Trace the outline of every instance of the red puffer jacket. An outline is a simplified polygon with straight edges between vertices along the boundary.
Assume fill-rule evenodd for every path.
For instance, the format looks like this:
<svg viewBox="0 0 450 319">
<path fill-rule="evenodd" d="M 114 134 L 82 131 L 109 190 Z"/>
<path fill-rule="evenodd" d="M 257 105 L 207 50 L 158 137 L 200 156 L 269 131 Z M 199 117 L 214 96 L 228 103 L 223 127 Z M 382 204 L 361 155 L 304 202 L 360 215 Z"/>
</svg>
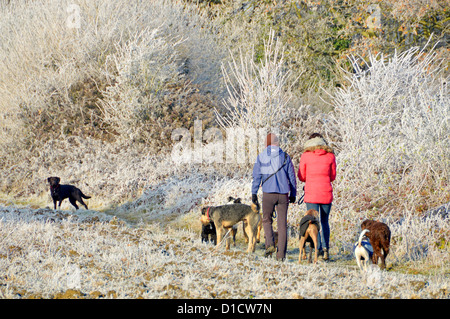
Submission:
<svg viewBox="0 0 450 319">
<path fill-rule="evenodd" d="M 300 161 L 300 166 L 298 172 L 298 177 L 300 181 L 305 182 L 305 193 L 304 202 L 310 203 L 329 204 L 333 201 L 333 191 L 331 182 L 335 180 L 336 176 L 336 166 L 335 157 L 330 148 L 326 147 L 310 150 L 306 149 L 302 155 Z"/>
</svg>

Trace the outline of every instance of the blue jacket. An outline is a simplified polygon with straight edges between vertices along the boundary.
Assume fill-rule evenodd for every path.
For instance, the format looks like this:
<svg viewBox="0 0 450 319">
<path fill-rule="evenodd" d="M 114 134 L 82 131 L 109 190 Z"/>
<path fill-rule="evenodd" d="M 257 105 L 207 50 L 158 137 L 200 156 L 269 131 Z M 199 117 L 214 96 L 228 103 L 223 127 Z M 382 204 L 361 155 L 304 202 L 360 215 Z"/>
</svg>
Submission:
<svg viewBox="0 0 450 319">
<path fill-rule="evenodd" d="M 296 180 L 295 171 L 290 157 L 277 146 L 270 145 L 260 154 L 258 156 L 254 165 L 253 170 L 252 194 L 257 194 L 259 187 L 263 181 L 262 190 L 266 193 L 272 193 L 291 194 L 288 196 L 296 196 Z M 274 175 L 267 179 L 270 175 L 274 173 L 283 165 L 285 158 L 285 153 L 286 155 L 286 163 L 281 170 L 280 170 Z"/>
</svg>

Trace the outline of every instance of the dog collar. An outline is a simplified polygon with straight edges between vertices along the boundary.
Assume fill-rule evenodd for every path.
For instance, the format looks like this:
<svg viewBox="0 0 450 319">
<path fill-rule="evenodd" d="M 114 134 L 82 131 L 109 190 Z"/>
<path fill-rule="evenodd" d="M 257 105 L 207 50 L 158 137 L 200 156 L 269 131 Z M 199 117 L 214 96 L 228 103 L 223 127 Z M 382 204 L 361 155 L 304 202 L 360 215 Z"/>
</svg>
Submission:
<svg viewBox="0 0 450 319">
<path fill-rule="evenodd" d="M 208 206 L 206 213 L 207 220 L 209 223 L 211 219 L 210 218 L 209 214 L 210 206 Z"/>
</svg>

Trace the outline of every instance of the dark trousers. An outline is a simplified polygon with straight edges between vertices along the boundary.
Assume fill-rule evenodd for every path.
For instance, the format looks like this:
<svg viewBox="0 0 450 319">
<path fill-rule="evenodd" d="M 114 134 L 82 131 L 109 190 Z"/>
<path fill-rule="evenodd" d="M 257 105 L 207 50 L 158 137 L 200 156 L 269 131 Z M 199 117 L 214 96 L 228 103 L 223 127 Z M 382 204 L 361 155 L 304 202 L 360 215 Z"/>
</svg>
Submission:
<svg viewBox="0 0 450 319">
<path fill-rule="evenodd" d="M 319 234 L 318 251 L 325 249 L 329 250 L 330 233 L 329 218 L 331 208 L 332 204 L 324 204 L 306 203 L 307 210 L 314 209 L 320 213 L 320 218 L 321 228 Z"/>
<path fill-rule="evenodd" d="M 270 193 L 263 193 L 262 203 L 263 217 L 262 222 L 265 235 L 265 245 L 266 249 L 271 246 L 274 246 L 274 242 L 273 231 L 272 222 L 273 224 L 272 214 L 275 210 L 276 205 L 277 220 L 278 232 L 278 239 L 277 252 L 276 257 L 279 259 L 284 259 L 286 254 L 287 246 L 287 213 L 289 202 L 288 194 Z"/>
</svg>

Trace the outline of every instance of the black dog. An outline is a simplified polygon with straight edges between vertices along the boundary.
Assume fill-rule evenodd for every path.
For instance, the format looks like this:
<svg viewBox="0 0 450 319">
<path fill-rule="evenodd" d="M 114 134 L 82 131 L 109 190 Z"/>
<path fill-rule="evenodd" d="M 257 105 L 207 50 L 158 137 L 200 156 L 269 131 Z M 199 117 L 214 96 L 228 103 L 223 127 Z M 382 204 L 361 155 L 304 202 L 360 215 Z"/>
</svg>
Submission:
<svg viewBox="0 0 450 319">
<path fill-rule="evenodd" d="M 92 197 L 82 194 L 81 190 L 74 186 L 70 185 L 59 185 L 60 179 L 59 177 L 50 177 L 47 179 L 50 185 L 50 190 L 51 194 L 54 204 L 54 209 L 56 209 L 56 204 L 58 200 L 59 202 L 58 206 L 60 209 L 61 204 L 64 199 L 69 198 L 70 203 L 77 209 L 79 208 L 76 203 L 76 200 L 83 205 L 87 209 L 88 209 L 87 205 L 83 202 L 82 198 L 88 199 Z"/>
<path fill-rule="evenodd" d="M 213 222 L 209 223 L 211 224 L 206 225 L 202 225 L 202 229 L 201 236 L 202 242 L 206 242 L 207 243 L 210 241 L 214 243 L 215 246 L 217 243 L 217 239 L 216 230 L 215 226 Z"/>
</svg>

